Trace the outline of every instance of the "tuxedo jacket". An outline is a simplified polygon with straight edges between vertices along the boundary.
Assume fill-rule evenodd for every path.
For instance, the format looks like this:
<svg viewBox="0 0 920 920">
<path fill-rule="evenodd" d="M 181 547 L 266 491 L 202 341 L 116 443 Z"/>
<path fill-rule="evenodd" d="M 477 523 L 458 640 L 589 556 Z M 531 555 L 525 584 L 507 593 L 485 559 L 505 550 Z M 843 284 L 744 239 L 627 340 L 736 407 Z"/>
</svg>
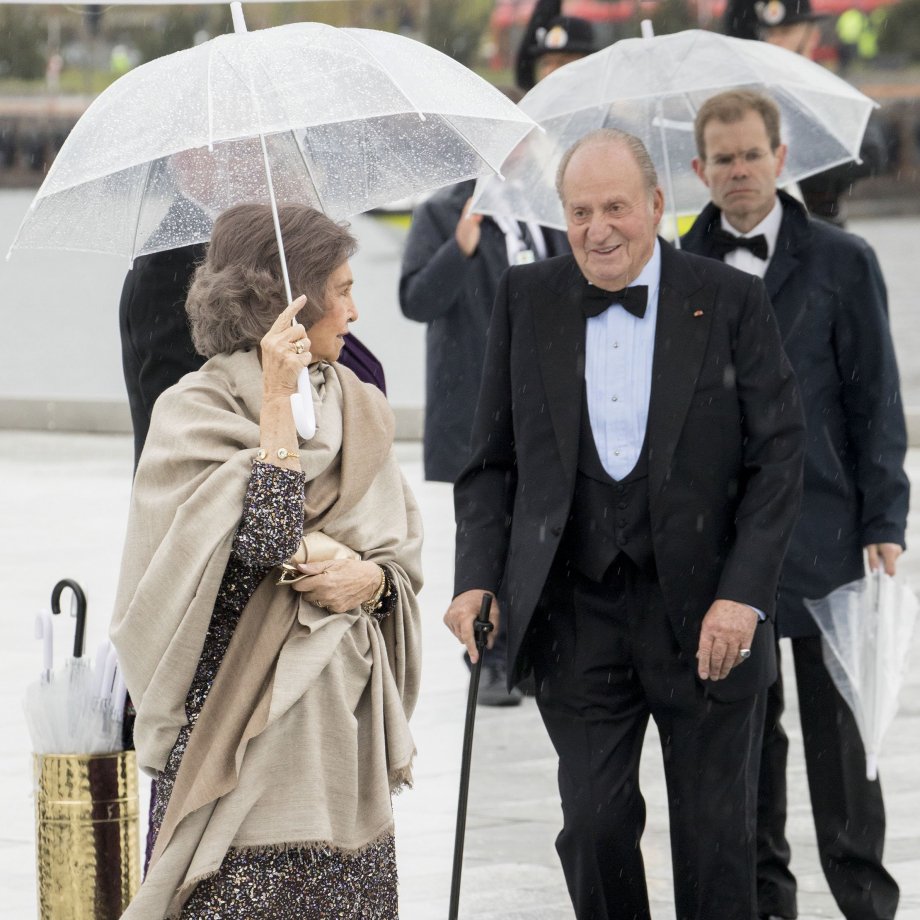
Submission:
<svg viewBox="0 0 920 920">
<path fill-rule="evenodd" d="M 803 598 L 818 598 L 864 574 L 863 546 L 880 542 L 904 544 L 910 485 L 903 468 L 907 442 L 896 360 L 888 322 L 886 288 L 874 252 L 863 239 L 810 217 L 800 203 L 780 191 L 783 215 L 775 251 L 763 280 L 773 306 L 784 347 L 798 379 L 807 428 L 802 509 L 781 574 L 777 624 L 781 636 L 818 635 L 818 629 L 803 603 Z M 711 234 L 720 224 L 720 211 L 710 203 L 683 239 L 685 250 L 711 256 Z"/>
<path fill-rule="evenodd" d="M 709 688 L 716 699 L 739 699 L 770 685 L 776 674 L 772 617 L 781 562 L 797 513 L 802 483 L 803 422 L 794 376 L 781 347 L 775 318 L 760 280 L 714 261 L 680 252 L 662 241 L 662 265 L 647 432 L 649 508 L 656 569 L 674 631 L 689 666 L 694 666 L 702 619 L 715 598 L 744 602 L 765 611 L 769 618 L 757 627 L 750 661 Z M 455 592 L 478 588 L 497 592 L 508 632 L 510 682 L 516 682 L 528 668 L 525 638 L 569 518 L 576 475 L 584 380 L 586 322 L 581 303 L 583 282 L 573 256 L 561 256 L 538 264 L 511 268 L 503 277 L 492 316 L 482 386 L 473 430 L 471 459 L 455 486 L 457 529 Z"/>
</svg>

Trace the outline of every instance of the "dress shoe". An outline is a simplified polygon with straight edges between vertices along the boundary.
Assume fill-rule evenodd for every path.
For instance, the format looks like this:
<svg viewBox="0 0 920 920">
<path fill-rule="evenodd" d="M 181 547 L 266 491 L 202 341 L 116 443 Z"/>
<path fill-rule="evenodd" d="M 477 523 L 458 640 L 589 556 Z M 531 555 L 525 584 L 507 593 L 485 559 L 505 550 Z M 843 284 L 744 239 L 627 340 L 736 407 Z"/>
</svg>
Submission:
<svg viewBox="0 0 920 920">
<path fill-rule="evenodd" d="M 506 684 L 506 674 L 503 668 L 495 666 L 484 666 L 480 676 L 480 685 L 478 697 L 478 705 L 499 707 L 514 706 L 520 705 L 523 699 L 523 695 L 519 689 L 515 687 L 508 691 Z"/>
</svg>

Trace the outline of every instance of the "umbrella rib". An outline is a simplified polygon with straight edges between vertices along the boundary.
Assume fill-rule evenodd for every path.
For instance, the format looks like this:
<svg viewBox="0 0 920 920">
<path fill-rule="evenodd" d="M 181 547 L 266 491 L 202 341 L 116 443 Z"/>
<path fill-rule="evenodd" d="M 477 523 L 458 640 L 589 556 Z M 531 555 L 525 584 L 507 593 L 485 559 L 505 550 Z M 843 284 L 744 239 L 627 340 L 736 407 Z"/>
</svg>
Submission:
<svg viewBox="0 0 920 920">
<path fill-rule="evenodd" d="M 353 34 L 353 30 L 343 29 L 342 32 L 368 55 L 384 76 L 388 79 L 393 88 L 409 103 L 422 120 L 427 120 L 427 116 L 413 100 L 407 91 L 397 84 L 376 55 Z M 478 158 L 497 174 L 501 177 L 501 162 L 496 166 L 483 156 L 464 131 L 459 128 L 447 114 L 438 113 L 438 117 L 443 118 L 475 154 Z"/>
<path fill-rule="evenodd" d="M 313 189 L 318 204 L 321 211 L 328 215 L 328 211 L 315 179 L 307 156 L 296 136 L 294 129 L 289 132 L 295 147 L 306 171 L 308 179 Z M 308 143 L 307 134 L 307 129 L 304 129 L 304 140 Z"/>
<path fill-rule="evenodd" d="M 136 210 L 136 217 L 129 259 L 132 268 L 137 247 L 138 233 L 140 225 L 142 210 L 146 192 L 150 177 L 153 161 L 148 161 L 146 165 L 144 180 L 141 187 L 138 207 Z"/>
<path fill-rule="evenodd" d="M 353 30 L 345 29 L 340 30 L 346 37 L 360 48 L 368 56 L 396 90 L 412 107 L 416 113 L 423 121 L 426 120 L 426 116 L 420 108 L 403 88 L 398 85 L 374 52 L 372 51 L 352 33 Z"/>
<path fill-rule="evenodd" d="M 327 206 L 323 203 L 323 196 L 321 195 L 308 159 L 301 145 L 297 139 L 294 128 L 290 128 L 288 132 L 300 157 L 315 195 L 319 208 L 323 213 L 328 214 Z M 282 95 L 275 85 L 274 75 L 265 65 L 264 61 L 257 59 L 257 65 L 280 99 Z M 309 129 L 304 125 L 304 135 L 305 141 Z M 256 104 L 257 111 L 262 112 Z"/>
</svg>

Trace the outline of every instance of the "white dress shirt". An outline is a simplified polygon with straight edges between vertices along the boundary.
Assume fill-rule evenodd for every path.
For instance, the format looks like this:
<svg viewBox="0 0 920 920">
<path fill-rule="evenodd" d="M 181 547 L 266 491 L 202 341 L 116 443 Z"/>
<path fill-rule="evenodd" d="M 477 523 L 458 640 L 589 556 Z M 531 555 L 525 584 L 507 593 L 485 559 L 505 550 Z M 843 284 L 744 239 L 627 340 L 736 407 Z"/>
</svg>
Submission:
<svg viewBox="0 0 920 920">
<path fill-rule="evenodd" d="M 585 376 L 590 424 L 600 459 L 607 473 L 616 480 L 623 479 L 636 465 L 645 437 L 648 419 L 661 267 L 660 242 L 656 239 L 652 256 L 630 286 L 644 285 L 648 287 L 648 303 L 644 317 L 640 320 L 621 307 L 613 306 L 601 314 L 587 319 Z"/>
<path fill-rule="evenodd" d="M 770 259 L 775 252 L 783 213 L 781 204 L 777 196 L 772 209 L 760 223 L 747 233 L 741 234 L 727 221 L 724 211 L 721 215 L 721 225 L 722 229 L 734 236 L 748 238 L 763 234 L 766 239 L 768 247 L 768 256 L 766 260 L 760 259 L 749 250 L 741 247 L 725 255 L 723 262 L 733 267 L 757 276 L 763 278 L 767 270 Z"/>
</svg>

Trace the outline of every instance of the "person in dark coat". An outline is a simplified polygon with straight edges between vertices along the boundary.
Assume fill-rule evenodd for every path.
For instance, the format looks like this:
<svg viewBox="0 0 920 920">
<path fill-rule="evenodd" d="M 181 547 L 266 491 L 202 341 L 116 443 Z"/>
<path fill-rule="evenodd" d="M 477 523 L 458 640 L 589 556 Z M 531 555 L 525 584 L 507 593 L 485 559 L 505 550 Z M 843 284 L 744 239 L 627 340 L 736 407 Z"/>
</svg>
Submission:
<svg viewBox="0 0 920 920">
<path fill-rule="evenodd" d="M 639 139 L 606 129 L 585 136 L 563 156 L 557 175 L 573 254 L 507 270 L 501 281 L 493 313 L 469 462 L 454 488 L 457 531 L 455 594 L 444 622 L 474 657 L 473 625 L 484 591 L 498 594 L 508 633 L 509 681 L 533 670 L 540 713 L 558 755 L 563 827 L 556 844 L 578 920 L 648 920 L 650 915 L 640 843 L 646 815 L 638 777 L 643 738 L 650 716 L 658 725 L 668 789 L 676 917 L 712 920 L 753 920 L 754 902 L 756 784 L 765 690 L 776 678 L 772 615 L 779 572 L 800 497 L 804 431 L 797 390 L 762 282 L 718 263 L 676 250 L 655 236 L 665 203 L 651 160 Z"/>
<path fill-rule="evenodd" d="M 426 395 L 424 441 L 424 469 L 426 479 L 453 483 L 470 457 L 470 436 L 483 367 L 487 333 L 499 278 L 511 263 L 534 261 L 568 251 L 568 244 L 562 232 L 516 222 L 468 214 L 469 205 L 475 182 L 468 181 L 439 191 L 416 209 L 404 253 L 399 293 L 401 310 L 407 318 L 426 323 Z M 498 636 L 496 649 L 483 672 L 479 700 L 482 705 L 513 705 L 521 702 L 520 690 L 507 691 L 504 661 L 504 634 Z"/>
<path fill-rule="evenodd" d="M 136 468 L 146 438 L 153 406 L 160 394 L 188 373 L 199 369 L 206 359 L 196 353 L 192 341 L 185 309 L 186 294 L 196 265 L 204 259 L 206 247 L 204 243 L 156 252 L 136 258 L 123 284 L 119 307 L 119 319 L 123 369 L 133 427 Z M 364 381 L 373 383 L 385 392 L 385 380 L 382 365 L 364 345 L 351 334 L 346 337 L 340 361 Z"/>
<path fill-rule="evenodd" d="M 726 92 L 702 105 L 695 122 L 699 156 L 693 166 L 713 197 L 681 243 L 688 252 L 720 259 L 764 278 L 788 356 L 798 377 L 807 427 L 803 504 L 780 577 L 776 618 L 777 634 L 791 638 L 810 792 L 822 868 L 835 899 L 847 920 L 892 920 L 898 901 L 898 886 L 882 865 L 885 818 L 880 784 L 866 780 L 864 749 L 853 715 L 832 682 L 822 658 L 819 628 L 802 603 L 864 576 L 864 550 L 871 570 L 880 566 L 893 575 L 904 541 L 910 486 L 904 470 L 906 435 L 895 356 L 888 322 L 886 290 L 876 256 L 865 240 L 810 217 L 799 203 L 775 187 L 787 149 L 780 142 L 779 111 L 771 99 L 751 92 Z M 790 850 L 785 834 L 787 739 L 779 720 L 784 706 L 781 678 L 770 688 L 761 771 L 758 816 L 758 907 L 760 916 L 796 918 L 796 882 L 789 869 Z"/>
<path fill-rule="evenodd" d="M 563 233 L 507 220 L 504 229 L 492 218 L 468 214 L 468 205 L 476 182 L 471 180 L 438 191 L 415 210 L 402 261 L 399 295 L 401 310 L 408 319 L 426 323 L 426 403 L 424 441 L 424 467 L 426 479 L 453 483 L 468 459 L 470 435 L 482 372 L 487 332 L 498 281 L 511 262 L 534 261 L 569 251 Z M 511 248 L 517 250 L 512 257 L 507 234 L 512 235 Z"/>
<path fill-rule="evenodd" d="M 521 40 L 515 61 L 515 78 L 517 86 L 522 90 L 527 91 L 552 72 L 560 67 L 593 53 L 597 50 L 592 22 L 578 17 L 561 15 L 561 0 L 538 0 Z"/>
<path fill-rule="evenodd" d="M 745 38 L 759 39 L 813 60 L 821 38 L 821 22 L 829 16 L 814 11 L 810 0 L 732 0 L 727 8 L 725 26 L 727 34 Z M 883 172 L 888 161 L 887 144 L 880 124 L 874 114 L 868 123 L 860 149 L 860 162 L 844 163 L 800 180 L 798 184 L 803 199 L 811 215 L 843 228 L 847 219 L 845 201 L 856 182 Z"/>
</svg>

